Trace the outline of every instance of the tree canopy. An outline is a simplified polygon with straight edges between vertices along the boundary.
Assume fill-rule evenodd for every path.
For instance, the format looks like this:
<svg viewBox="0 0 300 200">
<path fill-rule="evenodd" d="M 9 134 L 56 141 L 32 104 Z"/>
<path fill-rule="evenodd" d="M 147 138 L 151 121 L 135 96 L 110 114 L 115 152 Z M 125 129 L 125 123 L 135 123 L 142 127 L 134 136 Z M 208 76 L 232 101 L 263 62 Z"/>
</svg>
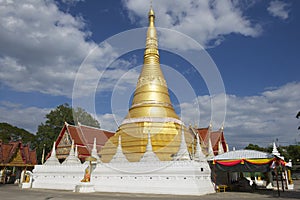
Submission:
<svg viewBox="0 0 300 200">
<path fill-rule="evenodd" d="M 255 144 L 250 144 L 252 143 L 248 144 L 249 145 L 245 147 L 245 149 L 252 150 L 260 151 L 265 152 L 269 152 L 269 153 L 273 150 L 271 148 L 271 151 L 269 149 L 262 147 L 259 146 Z"/>
<path fill-rule="evenodd" d="M 300 152 L 300 145 L 290 145 L 288 146 L 281 146 L 277 147 L 277 149 L 282 156 L 284 156 L 284 157 L 287 162 L 290 158 L 294 164 L 299 164 Z M 254 144 L 249 144 L 249 145 L 245 147 L 245 149 L 254 150 L 270 153 L 271 153 L 273 149 L 272 145 L 269 146 L 265 148 Z"/>
<path fill-rule="evenodd" d="M 0 138 L 4 143 L 8 143 L 9 141 L 13 141 L 22 140 L 24 144 L 33 142 L 35 139 L 35 135 L 23 129 L 11 125 L 7 123 L 0 123 Z M 30 147 L 33 148 L 32 144 L 31 143 Z"/>
<path fill-rule="evenodd" d="M 100 128 L 99 122 L 95 119 L 87 112 L 81 108 L 72 109 L 68 104 L 63 104 L 58 106 L 53 110 L 46 114 L 46 119 L 45 123 L 41 123 L 38 127 L 38 131 L 37 131 L 35 143 L 36 143 L 38 160 L 39 161 L 41 160 L 42 152 L 45 144 L 45 151 L 46 153 L 50 152 L 54 141 L 56 140 L 60 132 L 63 127 L 65 122 L 75 125 L 79 122 L 85 125 L 91 126 L 95 127 Z"/>
</svg>

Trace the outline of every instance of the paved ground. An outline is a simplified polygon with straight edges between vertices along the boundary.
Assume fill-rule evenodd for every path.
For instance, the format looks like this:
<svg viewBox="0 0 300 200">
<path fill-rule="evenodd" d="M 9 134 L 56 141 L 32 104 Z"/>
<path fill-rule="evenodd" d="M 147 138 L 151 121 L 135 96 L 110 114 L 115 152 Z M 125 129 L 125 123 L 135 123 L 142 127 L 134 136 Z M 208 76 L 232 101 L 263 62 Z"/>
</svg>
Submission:
<svg viewBox="0 0 300 200">
<path fill-rule="evenodd" d="M 145 200 L 152 199 L 164 199 L 169 200 L 173 199 L 184 200 L 195 200 L 193 199 L 209 200 L 219 199 L 226 200 L 254 200 L 266 199 L 270 200 L 277 199 L 285 199 L 289 200 L 296 199 L 300 199 L 300 181 L 295 181 L 295 191 L 290 191 L 280 192 L 281 196 L 279 198 L 277 191 L 272 191 L 258 190 L 252 193 L 244 192 L 231 192 L 219 193 L 201 196 L 183 196 L 163 195 L 135 194 L 113 193 L 96 193 L 84 194 L 74 193 L 70 191 L 47 190 L 35 189 L 21 189 L 16 185 L 0 185 L 0 200 L 13 200 L 17 199 L 32 200 L 59 200 L 63 199 L 70 200 L 74 200 L 78 199 L 87 200 L 99 199 L 104 200 L 132 200 L 141 199 Z"/>
</svg>

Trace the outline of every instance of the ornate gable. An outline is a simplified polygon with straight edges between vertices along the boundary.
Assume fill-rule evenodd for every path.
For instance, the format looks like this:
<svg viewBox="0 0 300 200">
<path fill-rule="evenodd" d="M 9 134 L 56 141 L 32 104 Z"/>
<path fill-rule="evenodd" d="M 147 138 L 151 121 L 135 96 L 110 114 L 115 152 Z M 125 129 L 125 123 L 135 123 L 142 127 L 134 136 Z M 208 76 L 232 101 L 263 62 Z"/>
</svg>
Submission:
<svg viewBox="0 0 300 200">
<path fill-rule="evenodd" d="M 56 150 L 56 154 L 59 159 L 64 158 L 66 158 L 69 154 L 69 153 L 71 146 L 72 140 L 70 135 L 67 130 L 68 129 L 66 129 L 62 137 L 57 146 Z"/>
<path fill-rule="evenodd" d="M 14 157 L 12 157 L 12 159 L 9 163 L 9 165 L 16 166 L 23 165 L 25 164 L 21 153 L 20 149 L 17 149 L 17 151 Z"/>
</svg>

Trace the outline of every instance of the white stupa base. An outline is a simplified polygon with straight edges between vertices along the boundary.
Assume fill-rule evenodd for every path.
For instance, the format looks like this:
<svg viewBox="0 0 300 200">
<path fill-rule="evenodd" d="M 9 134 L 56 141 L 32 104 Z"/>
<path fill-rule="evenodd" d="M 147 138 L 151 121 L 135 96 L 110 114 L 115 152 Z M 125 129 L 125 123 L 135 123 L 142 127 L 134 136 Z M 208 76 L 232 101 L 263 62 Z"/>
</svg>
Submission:
<svg viewBox="0 0 300 200">
<path fill-rule="evenodd" d="M 68 190 L 81 193 L 100 192 L 140 193 L 159 194 L 188 195 L 203 195 L 213 193 L 215 193 L 214 187 L 211 180 L 211 171 L 207 161 L 197 162 L 190 160 L 186 160 L 184 161 L 165 161 L 143 162 L 100 163 L 98 163 L 92 173 L 91 178 L 91 182 L 88 183 L 80 182 L 84 176 L 85 168 L 89 166 L 85 164 L 64 166 L 62 165 L 47 166 L 43 165 L 36 165 L 33 171 L 33 177 L 32 188 Z"/>
<path fill-rule="evenodd" d="M 95 192 L 94 185 L 89 182 L 82 182 L 76 185 L 74 190 L 73 191 L 73 192 L 86 193 L 91 193 Z"/>
<path fill-rule="evenodd" d="M 178 195 L 203 195 L 213 193 L 215 193 L 214 187 L 211 181 L 211 172 L 207 162 L 183 161 L 169 161 L 167 162 L 138 162 L 98 164 L 92 175 L 93 185 L 94 183 L 96 192 L 110 192 L 133 193 L 169 194 Z"/>
<path fill-rule="evenodd" d="M 69 190 L 73 191 L 76 185 L 80 183 L 80 182 L 84 176 L 85 170 L 88 166 L 89 165 L 84 164 L 68 165 L 64 165 L 58 164 L 60 165 L 35 165 L 35 167 L 33 171 L 33 177 L 32 188 L 50 189 L 63 190 Z"/>
</svg>

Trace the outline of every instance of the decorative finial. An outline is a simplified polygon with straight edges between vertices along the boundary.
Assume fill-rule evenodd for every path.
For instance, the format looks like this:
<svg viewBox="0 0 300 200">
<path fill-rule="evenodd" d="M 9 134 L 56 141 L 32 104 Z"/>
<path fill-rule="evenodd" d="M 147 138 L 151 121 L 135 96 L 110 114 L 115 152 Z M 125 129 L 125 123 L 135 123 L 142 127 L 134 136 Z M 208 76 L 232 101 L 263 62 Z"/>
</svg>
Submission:
<svg viewBox="0 0 300 200">
<path fill-rule="evenodd" d="M 76 145 L 75 148 L 75 157 L 79 158 L 78 157 L 78 145 Z"/>
<path fill-rule="evenodd" d="M 74 150 L 74 139 L 72 139 L 71 148 L 72 149 Z"/>
<path fill-rule="evenodd" d="M 97 146 L 96 138 L 94 138 L 93 147 L 91 152 L 91 156 L 95 158 L 96 158 L 97 162 L 98 161 L 100 160 L 100 156 L 99 158 L 97 151 L 97 147 L 96 144 Z"/>
<path fill-rule="evenodd" d="M 212 126 L 212 122 L 209 123 L 209 127 L 211 130 Z"/>
<path fill-rule="evenodd" d="M 223 122 L 220 128 L 220 131 L 223 131 L 224 129 L 224 122 Z"/>
</svg>

